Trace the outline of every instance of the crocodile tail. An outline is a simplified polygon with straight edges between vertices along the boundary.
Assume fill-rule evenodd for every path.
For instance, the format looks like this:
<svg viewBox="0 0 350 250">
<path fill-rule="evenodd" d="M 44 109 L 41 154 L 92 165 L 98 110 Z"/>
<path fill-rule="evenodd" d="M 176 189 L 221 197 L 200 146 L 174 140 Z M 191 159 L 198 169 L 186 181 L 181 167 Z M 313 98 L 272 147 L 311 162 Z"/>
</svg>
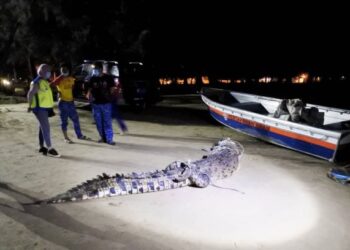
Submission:
<svg viewBox="0 0 350 250">
<path fill-rule="evenodd" d="M 183 187 L 189 185 L 189 180 L 187 179 L 180 181 L 174 181 L 173 179 L 166 175 L 154 177 L 146 177 L 150 175 L 144 174 L 145 178 L 138 178 L 135 173 L 127 176 L 121 175 L 110 176 L 105 174 L 94 179 L 85 182 L 71 189 L 66 192 L 49 199 L 36 202 L 35 204 L 49 204 L 69 202 L 100 198 L 143 193 L 153 192 Z"/>
</svg>

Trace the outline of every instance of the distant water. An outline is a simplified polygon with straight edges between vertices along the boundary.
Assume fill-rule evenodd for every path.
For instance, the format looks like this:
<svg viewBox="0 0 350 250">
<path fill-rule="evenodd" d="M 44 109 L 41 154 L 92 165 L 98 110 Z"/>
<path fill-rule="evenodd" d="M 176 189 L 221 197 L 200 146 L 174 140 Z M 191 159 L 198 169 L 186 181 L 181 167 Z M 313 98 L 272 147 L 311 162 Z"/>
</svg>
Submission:
<svg viewBox="0 0 350 250">
<path fill-rule="evenodd" d="M 345 82 L 339 82 L 337 83 L 326 83 L 297 85 L 295 84 L 279 84 L 263 86 L 255 85 L 248 86 L 238 87 L 233 88 L 233 90 L 246 92 L 251 93 L 279 98 L 298 98 L 303 100 L 304 102 L 326 106 L 339 108 L 346 109 L 350 109 L 350 99 L 349 93 L 346 88 L 349 88 L 350 84 Z"/>
<path fill-rule="evenodd" d="M 252 83 L 223 85 L 215 84 L 205 85 L 209 87 L 227 89 L 235 91 L 280 98 L 284 99 L 295 98 L 302 99 L 305 103 L 309 103 L 350 110 L 350 92 L 346 89 L 350 87 L 350 81 L 341 81 L 337 82 L 330 82 L 302 84 L 288 84 L 284 83 L 262 84 Z M 180 86 L 173 86 L 165 88 L 161 88 L 161 92 L 164 94 L 189 94 L 198 93 L 203 85 L 189 86 L 184 85 Z"/>
</svg>

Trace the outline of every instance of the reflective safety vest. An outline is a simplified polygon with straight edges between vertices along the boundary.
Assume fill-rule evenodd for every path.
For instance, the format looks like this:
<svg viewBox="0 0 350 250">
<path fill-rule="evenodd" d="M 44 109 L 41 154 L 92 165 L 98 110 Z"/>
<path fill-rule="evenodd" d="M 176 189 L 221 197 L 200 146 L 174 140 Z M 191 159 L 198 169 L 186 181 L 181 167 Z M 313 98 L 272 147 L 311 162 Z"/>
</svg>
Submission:
<svg viewBox="0 0 350 250">
<path fill-rule="evenodd" d="M 36 82 L 32 81 L 31 84 L 38 84 L 38 92 L 34 95 L 32 99 L 31 108 L 39 107 L 42 108 L 53 108 L 54 104 L 52 91 L 50 86 L 47 80 L 41 79 L 39 79 L 38 82 Z M 36 95 L 38 96 L 39 104 L 38 106 L 37 101 Z"/>
</svg>

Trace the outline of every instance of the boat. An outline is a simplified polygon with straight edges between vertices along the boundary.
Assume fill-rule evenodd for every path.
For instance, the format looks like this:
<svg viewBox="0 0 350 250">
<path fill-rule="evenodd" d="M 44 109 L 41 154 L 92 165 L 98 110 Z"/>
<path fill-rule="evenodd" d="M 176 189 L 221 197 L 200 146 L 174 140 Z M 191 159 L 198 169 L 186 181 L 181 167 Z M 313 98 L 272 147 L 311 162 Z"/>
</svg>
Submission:
<svg viewBox="0 0 350 250">
<path fill-rule="evenodd" d="M 201 91 L 201 97 L 203 101 L 207 106 L 212 117 L 219 122 L 226 126 L 235 130 L 271 143 L 307 154 L 336 163 L 346 163 L 350 161 L 350 110 L 342 109 L 311 104 L 304 104 L 304 110 L 313 110 L 322 118 L 320 123 L 316 125 L 301 121 L 297 122 L 289 119 L 291 117 L 287 115 L 288 119 L 280 117 L 276 117 L 276 113 L 285 100 L 276 98 L 226 90 L 211 88 L 203 88 Z"/>
</svg>

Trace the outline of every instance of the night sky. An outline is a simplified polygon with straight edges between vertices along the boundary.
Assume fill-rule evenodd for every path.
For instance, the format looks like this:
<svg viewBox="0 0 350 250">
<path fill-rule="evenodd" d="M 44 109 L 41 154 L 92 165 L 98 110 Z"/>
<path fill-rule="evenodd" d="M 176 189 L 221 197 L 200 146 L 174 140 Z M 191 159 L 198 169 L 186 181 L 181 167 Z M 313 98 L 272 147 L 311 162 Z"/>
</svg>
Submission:
<svg viewBox="0 0 350 250">
<path fill-rule="evenodd" d="M 143 59 L 159 66 L 199 71 L 211 70 L 215 72 L 235 74 L 245 76 L 268 74 L 282 75 L 287 73 L 293 75 L 304 71 L 317 74 L 349 74 L 350 46 L 348 35 L 348 15 L 346 6 L 333 3 L 322 4 L 288 3 L 273 4 L 249 2 L 236 2 L 224 0 L 210 1 L 192 1 L 176 0 L 158 1 L 136 0 L 101 0 L 97 1 L 81 0 L 72 1 L 66 0 L 53 1 L 45 0 L 28 1 L 10 0 L 2 0 L 7 3 L 13 3 L 12 8 L 4 3 L 0 9 L 0 17 L 2 21 L 0 37 L 0 62 L 9 65 L 16 63 L 17 67 L 26 67 L 28 54 L 33 64 L 45 60 L 51 63 L 62 60 L 69 60 L 72 64 L 80 62 L 84 59 L 129 60 Z M 16 32 L 15 20 L 27 20 L 20 24 Z M 11 34 L 15 34 L 15 39 L 11 42 Z M 32 15 L 21 15 L 27 11 Z M 15 5 L 18 11 L 12 10 Z M 7 32 L 8 36 L 1 36 Z"/>
<path fill-rule="evenodd" d="M 269 6 L 253 4 L 237 5 L 229 1 L 223 2 L 202 3 L 195 5 L 189 5 L 181 2 L 172 3 L 166 2 L 156 8 L 164 11 L 152 10 L 152 16 L 153 42 L 157 52 L 157 56 L 162 60 L 183 63 L 187 65 L 212 68 L 225 71 L 234 69 L 242 73 L 261 72 L 283 72 L 306 71 L 325 73 L 340 73 L 349 72 L 349 63 L 350 56 L 349 49 L 350 43 L 346 26 L 348 22 L 345 11 L 346 7 L 338 6 L 334 9 L 331 5 L 323 6 L 307 6 L 295 4 L 291 5 Z"/>
</svg>

